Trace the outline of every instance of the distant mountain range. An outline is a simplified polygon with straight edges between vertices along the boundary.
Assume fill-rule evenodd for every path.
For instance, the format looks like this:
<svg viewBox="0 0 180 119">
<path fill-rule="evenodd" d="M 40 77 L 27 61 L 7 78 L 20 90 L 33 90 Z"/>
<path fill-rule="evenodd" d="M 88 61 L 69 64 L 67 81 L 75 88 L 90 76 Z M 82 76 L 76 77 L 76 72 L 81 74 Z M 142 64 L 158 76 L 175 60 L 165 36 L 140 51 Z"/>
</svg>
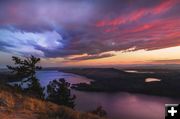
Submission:
<svg viewBox="0 0 180 119">
<path fill-rule="evenodd" d="M 53 70 L 58 69 L 73 68 L 110 68 L 125 69 L 180 69 L 180 64 L 132 64 L 128 65 L 106 65 L 98 66 L 100 65 L 96 66 L 79 66 L 73 67 L 75 66 L 70 67 L 72 66 L 64 67 L 44 67 L 45 70 L 50 70 L 55 69 Z"/>
</svg>

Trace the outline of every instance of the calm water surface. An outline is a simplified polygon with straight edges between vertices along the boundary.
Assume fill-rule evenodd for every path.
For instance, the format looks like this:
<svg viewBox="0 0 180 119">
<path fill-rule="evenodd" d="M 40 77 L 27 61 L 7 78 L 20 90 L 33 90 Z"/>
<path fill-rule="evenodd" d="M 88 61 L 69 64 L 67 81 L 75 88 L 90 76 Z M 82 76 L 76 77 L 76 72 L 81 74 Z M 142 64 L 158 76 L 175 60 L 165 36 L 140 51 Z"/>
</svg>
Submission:
<svg viewBox="0 0 180 119">
<path fill-rule="evenodd" d="M 152 96 L 142 95 L 138 94 L 122 93 L 123 92 L 115 93 L 103 93 L 91 92 L 87 92 L 72 90 L 72 93 L 76 95 L 77 96 L 76 103 L 76 109 L 82 111 L 90 111 L 94 109 L 98 106 L 102 105 L 103 107 L 107 112 L 109 117 L 113 119 L 164 119 L 164 112 L 165 114 L 164 105 L 166 103 L 180 103 L 180 100 L 177 100 L 169 98 Z M 81 83 L 79 82 L 89 83 L 91 80 L 84 77 L 72 74 L 55 71 L 39 71 L 36 76 L 40 79 L 40 83 L 44 86 L 46 86 L 49 82 L 50 81 L 55 79 L 64 78 L 69 82 L 72 84 Z"/>
</svg>

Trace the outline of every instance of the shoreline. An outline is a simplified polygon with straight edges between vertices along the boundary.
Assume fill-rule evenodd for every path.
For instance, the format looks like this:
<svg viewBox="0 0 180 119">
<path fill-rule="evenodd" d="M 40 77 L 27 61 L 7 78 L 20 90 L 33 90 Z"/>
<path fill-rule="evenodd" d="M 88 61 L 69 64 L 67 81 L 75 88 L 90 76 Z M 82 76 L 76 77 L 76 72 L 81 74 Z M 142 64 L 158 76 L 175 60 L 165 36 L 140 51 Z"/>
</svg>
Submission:
<svg viewBox="0 0 180 119">
<path fill-rule="evenodd" d="M 178 82 L 178 77 L 176 77 L 173 79 L 167 79 L 173 75 L 177 76 L 179 76 L 180 74 L 176 72 L 162 73 L 152 73 L 154 74 L 144 73 L 145 74 L 140 73 L 136 74 L 137 73 L 130 73 L 124 72 L 121 70 L 110 68 L 87 68 L 83 69 L 64 69 L 58 70 L 67 73 L 71 73 L 86 77 L 91 79 L 95 80 L 89 84 L 81 83 L 74 85 L 72 88 L 76 90 L 88 92 L 124 92 L 140 94 L 165 97 L 174 98 L 180 99 L 180 94 L 176 93 L 180 91 L 180 85 Z M 149 78 L 147 77 L 153 77 L 162 79 L 162 81 L 158 82 L 144 82 L 145 78 Z M 103 73 L 104 71 L 106 76 L 107 77 L 101 77 Z M 107 76 L 108 72 L 110 74 L 112 73 L 116 75 L 111 75 Z M 131 79 L 134 78 L 136 79 Z"/>
</svg>

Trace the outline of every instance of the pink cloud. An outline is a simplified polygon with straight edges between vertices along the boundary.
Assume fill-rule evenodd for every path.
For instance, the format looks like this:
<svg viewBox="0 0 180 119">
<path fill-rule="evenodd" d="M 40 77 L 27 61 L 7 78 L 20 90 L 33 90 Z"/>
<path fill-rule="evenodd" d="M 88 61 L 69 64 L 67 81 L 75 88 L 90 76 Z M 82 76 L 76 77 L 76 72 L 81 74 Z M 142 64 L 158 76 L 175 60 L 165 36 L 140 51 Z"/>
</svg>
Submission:
<svg viewBox="0 0 180 119">
<path fill-rule="evenodd" d="M 136 21 L 142 18 L 143 17 L 151 15 L 156 15 L 161 14 L 167 11 L 173 7 L 178 1 L 176 0 L 166 0 L 161 3 L 161 4 L 156 6 L 152 8 L 141 8 L 137 10 L 133 11 L 129 13 L 127 13 L 124 15 L 119 16 L 119 17 L 112 19 L 107 19 L 98 21 L 96 24 L 97 27 L 111 26 L 115 26 L 124 24 Z"/>
</svg>

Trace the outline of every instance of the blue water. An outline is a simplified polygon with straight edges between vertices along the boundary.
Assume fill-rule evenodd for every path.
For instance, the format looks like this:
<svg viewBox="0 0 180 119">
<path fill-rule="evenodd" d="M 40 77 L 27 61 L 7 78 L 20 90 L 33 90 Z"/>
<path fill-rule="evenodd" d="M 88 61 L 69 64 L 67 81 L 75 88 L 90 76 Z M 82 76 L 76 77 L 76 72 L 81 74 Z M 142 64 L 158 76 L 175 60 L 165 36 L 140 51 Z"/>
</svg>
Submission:
<svg viewBox="0 0 180 119">
<path fill-rule="evenodd" d="M 72 90 L 72 93 L 76 95 L 77 96 L 76 103 L 76 109 L 82 111 L 90 111 L 94 109 L 98 106 L 102 105 L 105 110 L 107 111 L 108 115 L 109 118 L 116 119 L 164 119 L 165 112 L 164 105 L 167 103 L 180 103 L 180 100 L 177 100 L 169 98 L 153 96 L 144 95 L 136 94 L 132 94 L 123 92 L 115 93 L 107 93 L 91 92 L 87 92 Z M 40 79 L 40 81 L 41 85 L 46 86 L 49 82 L 50 81 L 56 79 L 63 78 L 72 84 L 81 83 L 79 82 L 89 83 L 91 80 L 87 78 L 80 76 L 72 74 L 55 71 L 39 71 L 37 74 L 38 79 Z"/>
</svg>

